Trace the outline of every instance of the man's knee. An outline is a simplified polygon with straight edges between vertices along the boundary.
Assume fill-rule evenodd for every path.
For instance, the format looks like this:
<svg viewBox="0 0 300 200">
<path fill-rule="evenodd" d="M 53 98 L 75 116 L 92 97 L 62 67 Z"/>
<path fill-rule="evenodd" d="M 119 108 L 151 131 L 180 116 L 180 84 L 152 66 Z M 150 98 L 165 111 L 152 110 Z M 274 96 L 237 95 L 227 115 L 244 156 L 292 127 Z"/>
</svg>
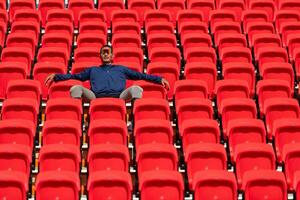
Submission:
<svg viewBox="0 0 300 200">
<path fill-rule="evenodd" d="M 70 90 L 71 97 L 76 98 L 81 98 L 82 94 L 82 86 L 80 85 L 75 85 L 71 87 Z"/>
<path fill-rule="evenodd" d="M 133 98 L 142 98 L 143 88 L 139 87 L 141 86 L 133 85 L 131 88 L 131 93 Z"/>
</svg>

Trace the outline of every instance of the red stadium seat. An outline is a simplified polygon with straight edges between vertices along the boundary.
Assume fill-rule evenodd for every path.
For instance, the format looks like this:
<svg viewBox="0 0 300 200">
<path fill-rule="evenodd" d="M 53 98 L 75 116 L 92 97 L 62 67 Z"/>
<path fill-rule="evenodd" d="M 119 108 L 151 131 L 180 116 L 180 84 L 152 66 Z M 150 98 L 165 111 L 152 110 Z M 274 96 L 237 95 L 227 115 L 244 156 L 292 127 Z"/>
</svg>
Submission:
<svg viewBox="0 0 300 200">
<path fill-rule="evenodd" d="M 124 100 L 120 99 L 110 98 L 99 98 L 101 99 L 96 99 L 91 101 L 91 104 L 89 109 L 90 119 L 91 121 L 99 119 L 117 119 L 125 121 L 123 120 L 127 119 L 125 118 L 126 112 L 126 108 Z"/>
<path fill-rule="evenodd" d="M 242 190 L 244 190 L 245 194 L 245 199 L 256 199 L 262 197 L 262 196 L 269 199 L 280 200 L 286 199 L 287 195 L 287 188 L 284 176 L 282 172 L 280 172 L 273 170 L 252 170 L 252 171 L 245 173 L 245 179 L 243 183 Z"/>
<path fill-rule="evenodd" d="M 184 53 L 184 59 L 185 59 L 187 63 L 200 62 L 204 62 L 213 63 L 215 66 L 216 64 L 216 58 L 217 60 L 215 49 L 211 47 L 192 47 L 187 49 L 187 52 Z"/>
<path fill-rule="evenodd" d="M 283 10 L 298 10 L 300 7 L 300 2 L 292 0 L 281 0 L 277 2 L 278 4 L 278 9 Z"/>
<path fill-rule="evenodd" d="M 171 15 L 171 21 L 172 21 L 174 25 L 176 25 L 176 21 L 177 15 L 178 14 L 180 10 L 184 10 L 185 8 L 185 1 L 181 0 L 158 0 L 157 3 L 158 10 L 159 9 L 164 9 L 169 11 Z"/>
<path fill-rule="evenodd" d="M 248 143 L 246 144 L 259 143 L 265 143 L 266 141 L 266 132 L 265 127 L 263 121 L 256 119 L 238 119 L 236 120 L 231 120 L 228 124 L 228 130 L 227 135 L 224 135 L 225 138 L 228 138 L 229 148 L 231 159 L 233 159 L 233 157 L 235 150 L 238 145 Z"/>
<path fill-rule="evenodd" d="M 286 49 L 279 47 L 262 47 L 261 49 L 260 47 L 257 53 L 257 58 L 260 72 L 261 70 L 262 72 L 262 66 L 267 63 L 288 63 L 288 56 L 286 50 Z"/>
<path fill-rule="evenodd" d="M 145 200 L 156 199 L 162 198 L 165 199 L 180 200 L 184 198 L 183 192 L 184 188 L 182 175 L 179 172 L 175 171 L 166 171 L 160 170 L 162 171 L 152 171 L 146 172 L 142 174 L 139 183 L 139 189 L 141 192 L 141 198 Z"/>
<path fill-rule="evenodd" d="M 211 31 L 214 35 L 214 38 L 215 42 L 219 40 L 219 36 L 227 33 L 234 34 L 242 33 L 241 27 L 239 22 L 224 21 L 219 21 L 214 23 L 214 26 L 212 26 Z"/>
<path fill-rule="evenodd" d="M 41 148 L 39 156 L 39 173 L 42 173 L 48 171 L 66 171 L 79 173 L 80 172 L 80 168 L 79 163 L 81 161 L 81 157 L 80 152 L 78 146 L 73 145 L 59 144 L 54 144 L 50 145 L 46 145 Z"/>
<path fill-rule="evenodd" d="M 112 11 L 111 18 L 111 23 L 113 24 L 119 22 L 138 22 L 138 13 L 134 10 L 124 9 L 120 9 L 122 10 L 116 10 Z"/>
<path fill-rule="evenodd" d="M 116 171 L 100 171 L 89 175 L 88 184 L 87 182 L 87 187 L 89 198 L 91 200 L 97 200 L 100 198 L 109 198 L 121 200 L 130 200 L 132 197 L 132 182 L 130 174 L 128 172 Z"/>
<path fill-rule="evenodd" d="M 223 48 L 230 47 L 247 47 L 247 41 L 245 35 L 240 33 L 223 33 L 218 35 L 218 38 L 215 39 L 216 44 L 218 47 L 219 52 L 221 52 Z"/>
<path fill-rule="evenodd" d="M 172 23 L 170 22 L 166 22 L 154 21 L 146 24 L 145 29 L 147 35 L 154 34 L 172 34 L 174 33 L 174 29 Z"/>
<path fill-rule="evenodd" d="M 185 161 L 187 164 L 187 169 L 188 179 L 190 186 L 191 186 L 194 179 L 196 173 L 204 170 L 208 172 L 210 170 L 226 170 L 227 168 L 227 161 L 225 148 L 221 144 L 205 143 L 196 143 L 194 144 L 190 144 L 186 149 L 184 153 L 185 153 Z"/>
<path fill-rule="evenodd" d="M 179 10 L 177 14 L 177 27 L 181 27 L 181 24 L 185 22 L 193 22 L 197 23 L 198 22 L 202 22 L 203 20 L 203 13 L 199 10 L 189 9 L 185 9 L 187 10 Z"/>
<path fill-rule="evenodd" d="M 36 129 L 34 123 L 23 119 L 12 119 L 10 120 L 4 120 L 0 121 L 0 144 L 10 144 L 11 146 L 17 144 L 17 145 L 21 145 L 29 147 L 32 152 L 33 148 L 33 144 L 34 145 L 33 141 L 35 134 Z"/>
<path fill-rule="evenodd" d="M 73 24 L 69 22 L 60 21 L 56 21 L 54 22 L 48 22 L 45 27 L 45 32 L 48 33 L 52 33 L 59 34 L 67 36 L 71 38 L 73 37 Z"/>
<path fill-rule="evenodd" d="M 142 98 L 155 98 L 166 99 L 167 91 L 162 85 L 157 85 L 159 84 L 152 83 L 145 81 L 135 81 L 135 84 L 143 88 L 143 93 Z"/>
<path fill-rule="evenodd" d="M 82 85 L 82 82 L 77 80 L 66 80 L 68 81 L 64 81 L 53 83 L 52 83 L 48 91 L 48 97 L 49 99 L 56 98 L 72 98 L 70 92 L 70 88 L 75 85 Z"/>
<path fill-rule="evenodd" d="M 33 80 L 27 79 L 25 80 L 12 80 L 8 83 L 6 93 L 6 97 L 7 99 L 12 98 L 28 98 L 36 100 L 38 102 L 40 102 L 41 97 L 41 86 L 40 82 Z"/>
<path fill-rule="evenodd" d="M 79 175 L 77 173 L 65 171 L 58 172 L 56 171 L 50 171 L 48 172 L 43 172 L 38 174 L 36 181 L 36 199 L 39 200 L 49 200 L 54 198 L 65 199 L 78 199 L 79 197 L 80 183 Z"/>
<path fill-rule="evenodd" d="M 99 171 L 122 171 L 127 172 L 129 169 L 129 162 L 130 160 L 128 148 L 124 145 L 118 144 L 99 144 L 95 145 L 91 145 L 89 149 L 88 158 L 88 163 L 89 173 L 93 173 Z"/>
<path fill-rule="evenodd" d="M 50 99 L 47 103 L 47 104 L 45 112 L 47 120 L 58 119 L 65 119 L 76 120 L 80 122 L 81 122 L 82 118 L 82 112 L 83 114 L 82 108 L 81 101 L 77 99 L 63 98 L 59 98 L 55 99 Z"/>
<path fill-rule="evenodd" d="M 215 9 L 215 2 L 212 0 L 188 0 L 187 3 L 187 8 L 189 9 L 200 10 L 203 14 L 203 21 L 208 22 L 209 18 L 209 15 L 210 11 Z"/>
<path fill-rule="evenodd" d="M 22 98 L 13 98 L 11 99 L 6 99 L 3 103 L 1 114 L 1 118 L 2 120 L 11 119 L 21 119 L 30 121 L 29 123 L 33 122 L 36 126 L 38 122 L 39 105 L 36 101 L 32 99 Z"/>
<path fill-rule="evenodd" d="M 35 36 L 35 35 L 27 33 L 12 33 L 8 35 L 6 42 L 6 47 L 12 47 L 27 48 L 31 50 L 31 52 L 30 56 L 33 58 L 35 54 L 37 43 Z"/>
<path fill-rule="evenodd" d="M 102 10 L 90 9 L 87 9 L 80 11 L 78 18 L 80 24 L 87 22 L 106 22 L 106 16 L 104 11 Z"/>
<path fill-rule="evenodd" d="M 80 23 L 79 32 L 80 34 L 84 33 L 102 35 L 107 35 L 107 26 L 105 22 L 97 21 L 88 21 Z"/>
<path fill-rule="evenodd" d="M 181 62 L 180 52 L 177 48 L 171 47 L 164 47 L 160 48 L 156 47 L 158 48 L 148 49 L 150 50 L 149 57 L 150 62 L 166 62 L 175 63 L 179 68 L 181 64 Z"/>
<path fill-rule="evenodd" d="M 71 38 L 67 35 L 59 35 L 56 33 L 47 33 L 43 35 L 42 42 L 42 47 L 49 47 L 64 48 L 67 52 L 67 58 L 69 58 L 71 50 L 72 42 L 72 38 Z"/>
<path fill-rule="evenodd" d="M 219 143 L 220 139 L 220 132 L 217 121 L 210 119 L 200 119 L 202 120 L 194 119 L 190 119 L 192 120 L 186 119 L 182 124 L 182 130 L 183 131 L 179 132 L 181 137 L 182 137 L 182 143 L 183 151 L 186 152 L 187 147 L 190 145 L 202 143 Z"/>
<path fill-rule="evenodd" d="M 271 22 L 257 21 L 258 22 L 252 21 L 254 22 L 249 22 L 247 25 L 247 29 L 243 31 L 248 34 L 248 40 L 249 46 L 253 46 L 253 39 L 254 35 L 259 34 L 275 34 L 275 30 L 273 24 Z"/>
<path fill-rule="evenodd" d="M 68 5 L 68 9 L 72 11 L 74 16 L 74 24 L 75 28 L 77 28 L 79 23 L 79 13 L 83 10 L 95 9 L 94 8 L 94 1 L 90 0 L 86 1 L 88 0 L 70 0 Z"/>
<path fill-rule="evenodd" d="M 296 183 L 298 182 L 297 180 L 299 175 L 297 175 L 299 172 L 299 154 L 300 152 L 298 143 L 292 143 L 284 145 L 282 155 L 282 159 L 284 163 L 285 169 L 285 174 L 287 183 L 290 190 L 295 190 L 297 189 L 297 185 L 295 188 Z"/>
<path fill-rule="evenodd" d="M 279 80 L 273 79 L 269 79 L 265 80 L 262 80 L 257 83 L 257 92 L 259 107 L 261 111 L 261 113 L 264 109 L 264 103 L 266 99 L 277 98 L 292 98 L 291 88 L 290 87 L 289 83 L 286 81 Z"/>
<path fill-rule="evenodd" d="M 31 0 L 12 0 L 14 1 L 10 2 L 9 13 L 9 17 L 11 22 L 12 22 L 14 15 L 17 10 L 26 9 L 33 9 L 34 11 L 35 7 L 35 1 Z"/>
<path fill-rule="evenodd" d="M 155 9 L 155 1 L 153 0 L 132 0 L 128 1 L 128 9 L 134 10 L 138 13 L 138 17 L 140 25 L 143 26 L 144 26 L 144 20 L 146 12 L 151 10 L 154 9 Z"/>
<path fill-rule="evenodd" d="M 300 21 L 300 13 L 298 11 L 294 10 L 279 10 L 275 12 L 275 14 L 274 19 L 277 32 L 281 29 L 281 25 L 285 23 L 286 22 L 296 22 Z"/>
<path fill-rule="evenodd" d="M 233 173 L 221 170 L 208 170 L 210 171 L 205 171 L 197 172 L 194 177 L 192 185 L 192 189 L 194 192 L 194 199 L 196 200 L 200 200 L 204 199 L 211 200 L 215 198 L 222 199 L 234 200 L 237 199 L 238 194 L 237 193 L 237 186 L 235 177 Z M 218 188 L 217 190 L 215 189 Z"/>
<path fill-rule="evenodd" d="M 240 144 L 235 147 L 234 154 L 233 158 L 236 166 L 237 181 L 240 187 L 241 187 L 245 177 L 246 172 L 253 170 L 276 170 L 276 161 L 272 146 L 264 143 L 243 143 L 245 144 Z"/>
<path fill-rule="evenodd" d="M 149 144 L 173 144 L 173 130 L 171 125 L 169 121 L 168 120 L 154 119 L 147 119 L 145 120 L 140 120 L 135 123 L 134 133 L 135 141 L 135 148 L 138 149 L 140 145 Z"/>
<path fill-rule="evenodd" d="M 81 123 L 76 120 L 59 119 L 56 119 L 52 120 L 47 120 L 45 121 L 42 133 L 43 138 L 42 139 L 43 146 L 51 145 L 55 144 L 72 145 L 79 147 L 81 143 L 80 138 L 82 134 L 81 127 Z"/>
<path fill-rule="evenodd" d="M 167 10 L 160 9 L 156 10 L 157 9 L 150 9 L 152 10 L 145 11 L 144 18 L 145 25 L 147 28 L 148 23 L 155 22 L 163 22 L 161 23 L 167 22 L 171 22 L 171 13 Z"/>
<path fill-rule="evenodd" d="M 182 35 L 194 33 L 195 34 L 207 34 L 208 32 L 208 26 L 206 22 L 182 22 L 180 26 L 178 28 L 178 32 L 182 38 L 184 36 Z"/>
<path fill-rule="evenodd" d="M 185 72 L 184 72 L 186 79 L 195 79 L 200 80 L 206 82 L 208 91 L 209 98 L 211 98 L 213 97 L 213 93 L 215 86 L 215 85 L 217 78 L 217 71 L 216 67 L 214 63 L 207 62 L 203 62 L 199 61 L 201 62 L 197 62 L 187 63 L 185 66 Z"/>
<path fill-rule="evenodd" d="M 252 63 L 252 57 L 250 49 L 246 47 L 226 47 L 225 49 L 224 47 L 220 53 L 220 58 L 222 62 L 222 64 L 235 62 L 244 63 Z"/>
<path fill-rule="evenodd" d="M 122 33 L 133 34 L 140 35 L 141 29 L 140 24 L 137 22 L 129 22 L 119 21 L 121 22 L 116 22 L 112 24 L 112 33 L 115 34 Z"/>
<path fill-rule="evenodd" d="M 285 118 L 288 119 L 290 118 L 293 119 L 299 118 L 299 107 L 298 103 L 295 99 L 289 98 L 272 98 L 264 101 L 264 108 L 263 113 L 265 114 L 265 118 L 268 135 L 268 136 L 271 140 L 274 135 L 272 135 L 272 133 L 273 127 L 277 120 Z"/>
<path fill-rule="evenodd" d="M 286 22 L 282 24 L 280 28 L 279 33 L 281 34 L 282 38 L 283 46 L 287 46 L 287 42 L 289 35 L 294 34 L 299 34 L 300 32 L 300 22 Z"/>
<path fill-rule="evenodd" d="M 3 23 L 4 23 L 5 27 L 6 28 L 8 21 L 8 14 L 6 10 L 7 9 L 3 10 L 0 10 L 0 22 Z M 1 8 L 1 4 L 0 2 L 0 6 Z M 22 11 L 17 11 L 20 12 Z"/>
<path fill-rule="evenodd" d="M 98 3 L 98 8 L 99 10 L 103 10 L 105 12 L 107 20 L 107 25 L 110 26 L 110 24 L 112 16 L 112 12 L 116 10 L 124 9 L 124 4 L 122 0 L 104 0 Z"/>
<path fill-rule="evenodd" d="M 141 69 L 137 71 L 142 71 L 144 60 L 143 56 L 143 52 L 141 48 L 129 47 L 120 47 L 115 49 L 114 50 L 114 62 L 117 63 L 125 62 L 129 65 L 127 66 L 133 65 L 131 66 L 136 66 L 136 69 Z"/>
<path fill-rule="evenodd" d="M 272 0 L 266 0 L 262 1 L 256 0 L 251 0 L 253 1 L 249 1 L 249 8 L 253 10 L 262 10 L 268 13 L 268 21 L 273 21 L 274 17 L 274 13 L 276 10 L 276 6 L 274 1 Z"/>
<path fill-rule="evenodd" d="M 40 23 L 41 19 L 40 14 L 37 10 L 31 9 L 19 9 L 21 10 L 16 10 L 12 20 L 13 22 L 20 21 L 30 21 Z"/>
<path fill-rule="evenodd" d="M 227 99 L 223 100 L 221 106 L 219 110 L 221 115 L 222 115 L 222 122 L 223 130 L 224 134 L 227 134 L 227 128 L 229 121 L 236 119 L 255 119 L 257 115 L 256 107 L 255 103 L 252 99 L 242 98 L 229 98 L 231 99 Z"/>
<path fill-rule="evenodd" d="M 148 35 L 147 40 L 148 54 L 153 48 L 160 47 L 171 47 L 176 48 L 177 44 L 176 36 L 173 34 L 167 33 L 163 33 L 157 34 L 153 33 Z"/>
<path fill-rule="evenodd" d="M 20 199 L 26 199 L 27 197 L 27 193 L 29 188 L 28 183 L 28 178 L 25 173 L 17 172 L 5 171 L 1 171 L 0 174 L 1 179 L 0 180 L 1 185 L 0 190 L 1 195 L 0 196 L 1 198 Z"/>
<path fill-rule="evenodd" d="M 185 52 L 189 51 L 186 49 L 190 48 L 195 47 L 210 47 L 212 46 L 212 42 L 211 38 L 209 34 L 199 33 L 190 33 L 186 34 L 181 34 L 181 43 L 183 47 L 183 51 Z"/>
<path fill-rule="evenodd" d="M 118 34 L 114 34 L 112 38 L 112 46 L 115 50 L 115 48 L 124 47 L 130 47 L 141 48 L 141 40 L 140 35 L 136 34 L 116 33 Z"/>
<path fill-rule="evenodd" d="M 74 62 L 90 62 L 100 64 L 102 63 L 102 61 L 100 57 L 100 52 L 99 48 L 95 47 L 79 47 L 81 48 L 77 48 L 74 53 Z"/>
<path fill-rule="evenodd" d="M 48 62 L 52 62 L 59 63 L 67 68 L 69 59 L 68 56 L 68 49 L 67 49 L 60 47 L 42 47 L 41 49 L 40 47 L 37 57 L 37 62 L 39 63 Z"/>
<path fill-rule="evenodd" d="M 252 97 L 254 95 L 255 91 L 255 81 L 256 77 L 255 75 L 254 66 L 250 63 L 226 63 L 222 65 L 223 70 L 222 72 L 225 80 L 231 80 L 229 79 L 236 80 L 234 79 L 239 80 L 247 81 L 249 90 L 250 92 L 250 97 Z"/>
<path fill-rule="evenodd" d="M 127 145 L 127 127 L 125 121 L 118 119 L 100 119 L 98 120 L 92 120 L 90 123 L 88 131 L 89 141 L 90 146 L 101 144 L 120 144 Z"/>
<path fill-rule="evenodd" d="M 22 21 L 17 21 L 13 23 L 11 27 L 11 33 L 22 33 L 22 34 L 26 33 L 35 35 L 36 40 L 34 41 L 38 41 L 40 32 L 40 27 L 39 23 L 35 22 L 27 21 L 26 22 Z"/>
<path fill-rule="evenodd" d="M 267 22 L 268 20 L 268 13 L 266 11 L 260 10 L 244 10 L 242 14 L 243 28 L 244 31 L 248 29 L 248 24 L 252 23 L 253 22 Z"/>
<path fill-rule="evenodd" d="M 68 9 L 52 9 L 47 12 L 47 16 L 46 19 L 47 23 L 51 22 L 55 22 L 59 21 L 64 22 L 68 22 L 73 24 L 74 22 L 74 16 L 72 10 Z"/>
<path fill-rule="evenodd" d="M 218 9 L 210 11 L 209 19 L 211 28 L 212 27 L 214 27 L 216 22 L 232 22 L 237 21 L 236 15 L 234 11 L 230 10 L 229 10 Z"/>
<path fill-rule="evenodd" d="M 217 6 L 218 8 L 227 10 L 231 10 L 235 12 L 235 14 L 237 21 L 240 21 L 241 19 L 242 13 L 246 6 L 245 5 L 244 1 L 242 0 L 220 0 L 218 5 L 217 3 Z"/>
<path fill-rule="evenodd" d="M 252 40 L 253 43 L 250 45 L 253 45 L 254 49 L 254 53 L 255 59 L 257 59 L 257 55 L 259 51 L 259 49 L 267 47 L 271 48 L 274 47 L 282 47 L 282 43 L 279 35 L 275 34 L 269 34 L 263 33 L 261 34 L 257 34 L 253 35 Z"/>
<path fill-rule="evenodd" d="M 81 33 L 78 35 L 77 42 L 77 46 L 78 48 L 85 47 L 97 47 L 99 49 L 104 45 L 107 43 L 107 36 L 103 34 L 99 34 L 96 36 L 92 33 Z"/>
<path fill-rule="evenodd" d="M 39 6 L 38 9 L 41 14 L 42 24 L 43 27 L 45 27 L 46 23 L 46 19 L 48 11 L 52 9 L 64 9 L 64 1 L 60 0 L 42 0 L 39 2 Z"/>
<path fill-rule="evenodd" d="M 21 80 L 26 79 L 28 72 L 27 66 L 25 63 L 13 62 L 1 62 L 0 65 L 0 99 L 5 99 L 5 96 L 7 88 L 9 81 L 14 80 L 23 79 Z"/>
</svg>

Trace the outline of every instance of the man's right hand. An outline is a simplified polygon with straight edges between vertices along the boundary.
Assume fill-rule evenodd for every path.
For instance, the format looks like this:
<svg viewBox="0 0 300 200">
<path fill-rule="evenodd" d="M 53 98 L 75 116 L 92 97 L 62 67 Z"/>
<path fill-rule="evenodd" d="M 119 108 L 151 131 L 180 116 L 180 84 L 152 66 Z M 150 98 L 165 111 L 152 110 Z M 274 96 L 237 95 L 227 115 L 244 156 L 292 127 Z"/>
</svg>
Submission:
<svg viewBox="0 0 300 200">
<path fill-rule="evenodd" d="M 49 87 L 53 82 L 54 80 L 55 74 L 51 74 L 47 76 L 45 80 L 45 85 Z"/>
</svg>

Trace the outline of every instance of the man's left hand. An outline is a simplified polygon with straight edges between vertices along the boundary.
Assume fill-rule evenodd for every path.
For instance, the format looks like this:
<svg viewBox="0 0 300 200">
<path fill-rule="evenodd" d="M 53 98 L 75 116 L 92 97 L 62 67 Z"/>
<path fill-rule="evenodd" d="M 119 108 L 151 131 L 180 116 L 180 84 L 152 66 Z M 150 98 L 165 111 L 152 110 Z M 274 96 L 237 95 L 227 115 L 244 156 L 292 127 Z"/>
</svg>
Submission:
<svg viewBox="0 0 300 200">
<path fill-rule="evenodd" d="M 168 91 L 170 88 L 170 87 L 169 83 L 166 79 L 162 78 L 161 83 L 165 89 L 166 88 Z"/>
</svg>

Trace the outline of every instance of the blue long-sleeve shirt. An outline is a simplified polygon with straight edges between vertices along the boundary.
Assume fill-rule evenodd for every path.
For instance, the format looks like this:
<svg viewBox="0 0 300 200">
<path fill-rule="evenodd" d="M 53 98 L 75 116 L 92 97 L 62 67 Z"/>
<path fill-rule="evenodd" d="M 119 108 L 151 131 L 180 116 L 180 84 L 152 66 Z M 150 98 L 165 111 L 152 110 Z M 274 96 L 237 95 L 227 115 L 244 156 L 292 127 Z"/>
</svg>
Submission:
<svg viewBox="0 0 300 200">
<path fill-rule="evenodd" d="M 145 74 L 138 72 L 132 70 L 124 66 L 120 65 L 111 65 L 107 64 L 109 65 L 96 66 L 89 68 L 85 70 L 80 73 L 74 74 L 56 74 L 54 78 L 55 82 L 72 79 L 83 81 L 90 80 L 91 90 L 95 93 L 96 97 L 118 97 L 125 88 L 127 79 L 132 80 L 144 80 L 159 84 L 161 84 L 161 77 L 153 75 Z"/>
</svg>

